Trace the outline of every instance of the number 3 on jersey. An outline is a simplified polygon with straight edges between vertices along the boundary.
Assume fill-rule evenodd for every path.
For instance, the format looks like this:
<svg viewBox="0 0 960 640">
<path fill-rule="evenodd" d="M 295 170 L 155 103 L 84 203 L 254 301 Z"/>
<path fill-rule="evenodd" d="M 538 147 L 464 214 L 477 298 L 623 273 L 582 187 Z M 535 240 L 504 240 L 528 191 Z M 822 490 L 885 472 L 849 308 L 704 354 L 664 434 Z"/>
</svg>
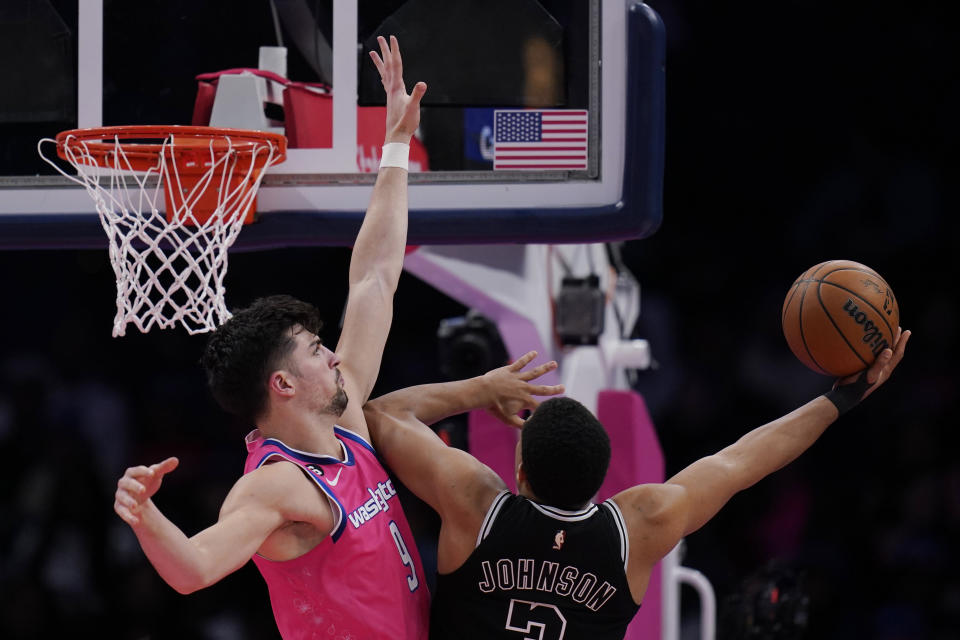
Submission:
<svg viewBox="0 0 960 640">
<path fill-rule="evenodd" d="M 389 527 L 401 558 L 402 563 L 409 569 L 410 574 L 406 579 L 409 590 L 412 592 L 416 590 L 419 584 L 414 563 L 396 523 L 397 522 L 390 520 Z"/>
<path fill-rule="evenodd" d="M 565 633 L 566 619 L 555 605 L 512 599 L 508 611 L 505 630 L 524 633 L 524 640 L 562 640 Z"/>
</svg>

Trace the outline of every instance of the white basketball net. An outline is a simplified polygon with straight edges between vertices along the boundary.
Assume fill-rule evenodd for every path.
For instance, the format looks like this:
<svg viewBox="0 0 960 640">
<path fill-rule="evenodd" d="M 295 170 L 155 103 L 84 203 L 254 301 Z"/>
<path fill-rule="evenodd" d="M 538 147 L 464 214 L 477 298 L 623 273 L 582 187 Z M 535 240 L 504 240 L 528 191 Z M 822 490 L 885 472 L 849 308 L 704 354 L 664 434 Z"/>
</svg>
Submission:
<svg viewBox="0 0 960 640">
<path fill-rule="evenodd" d="M 185 188 L 175 162 L 163 162 L 164 155 L 172 151 L 174 139 L 168 135 L 157 155 L 157 165 L 146 171 L 135 171 L 122 145 L 115 139 L 116 152 L 110 155 L 110 170 L 99 167 L 86 142 L 73 140 L 63 146 L 64 154 L 77 171 L 77 177 L 67 174 L 43 153 L 42 143 L 56 141 L 44 138 L 38 145 L 39 154 L 63 175 L 86 188 L 93 200 L 109 242 L 109 256 L 117 281 L 117 312 L 114 320 L 113 337 L 124 336 L 127 323 L 132 323 L 144 334 L 154 326 L 160 329 L 173 328 L 179 323 L 192 335 L 213 330 L 232 316 L 225 306 L 224 279 L 227 271 L 228 251 L 242 228 L 245 214 L 252 204 L 264 173 L 254 168 L 272 166 L 280 155 L 272 143 L 266 140 L 250 149 L 248 144 L 241 152 L 254 155 L 252 161 L 238 162 L 238 153 L 229 137 L 219 136 L 220 145 L 224 139 L 229 143 L 225 153 L 222 147 L 215 153 L 213 139 L 209 145 L 209 157 L 203 148 L 190 147 L 201 156 L 204 173 L 192 188 Z M 207 220 L 201 222 L 194 214 L 194 206 L 207 189 L 217 189 L 216 208 Z M 164 183 L 172 185 L 178 202 L 169 222 L 161 207 L 165 202 Z M 242 180 L 230 183 L 237 166 L 246 173 Z M 256 162 L 266 153 L 266 162 Z"/>
</svg>

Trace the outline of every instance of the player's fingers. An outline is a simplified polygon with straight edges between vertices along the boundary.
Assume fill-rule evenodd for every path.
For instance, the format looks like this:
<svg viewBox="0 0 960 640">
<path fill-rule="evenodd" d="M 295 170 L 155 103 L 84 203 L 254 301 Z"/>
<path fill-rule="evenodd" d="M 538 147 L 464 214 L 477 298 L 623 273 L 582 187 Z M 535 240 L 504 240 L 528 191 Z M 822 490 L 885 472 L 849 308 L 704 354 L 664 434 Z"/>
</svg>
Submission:
<svg viewBox="0 0 960 640">
<path fill-rule="evenodd" d="M 151 474 L 150 468 L 145 465 L 139 465 L 137 466 L 128 468 L 124 473 L 124 477 L 138 477 L 147 476 Z"/>
<path fill-rule="evenodd" d="M 521 379 L 527 381 L 535 379 L 552 370 L 556 369 L 558 365 L 555 361 L 551 361 L 540 365 L 522 374 Z"/>
<path fill-rule="evenodd" d="M 115 501 L 114 509 L 118 516 L 125 522 L 130 525 L 135 525 L 139 523 L 139 518 L 123 505 Z"/>
<path fill-rule="evenodd" d="M 879 354 L 874 363 L 867 372 L 867 380 L 871 385 L 881 383 L 887 378 L 887 368 L 893 356 L 892 349 L 886 348 Z"/>
<path fill-rule="evenodd" d="M 411 102 L 418 105 L 420 101 L 425 93 L 427 89 L 426 83 L 421 81 L 416 83 L 411 94 Z"/>
<path fill-rule="evenodd" d="M 125 476 L 118 481 L 118 488 L 126 491 L 134 495 L 141 495 L 146 492 L 146 488 L 140 481 Z"/>
<path fill-rule="evenodd" d="M 532 350 L 524 354 L 515 360 L 508 368 L 512 371 L 519 371 L 524 368 L 527 364 L 535 358 L 538 352 Z"/>
<path fill-rule="evenodd" d="M 910 335 L 909 331 L 902 333 L 898 331 L 900 334 L 892 349 L 885 349 L 885 353 L 889 353 L 889 357 L 885 362 L 881 373 L 880 382 L 884 381 L 890 376 L 892 372 L 899 364 L 903 357 L 906 344 L 909 339 Z"/>
<path fill-rule="evenodd" d="M 513 426 L 519 429 L 523 427 L 524 423 L 523 419 L 516 415 L 508 416 L 508 423 Z"/>
<path fill-rule="evenodd" d="M 136 508 L 138 501 L 129 493 L 131 492 L 119 487 L 115 493 L 115 502 L 131 508 Z"/>
<path fill-rule="evenodd" d="M 389 47 L 386 39 L 382 36 L 378 36 L 377 40 L 380 50 L 380 56 L 384 62 L 385 65 L 388 65 L 391 57 Z"/>
<path fill-rule="evenodd" d="M 374 51 L 370 51 L 369 54 L 379 73 L 383 80 L 385 74 L 385 70 L 384 63 L 378 54 Z"/>
<path fill-rule="evenodd" d="M 532 395 L 543 396 L 551 396 L 561 394 L 565 391 L 564 385 L 560 384 L 558 385 L 531 385 L 530 392 Z"/>
<path fill-rule="evenodd" d="M 904 354 L 907 343 L 912 335 L 911 330 L 901 331 L 895 344 L 894 353 L 895 360 L 898 364 Z"/>
<path fill-rule="evenodd" d="M 161 462 L 153 465 L 152 464 L 151 470 L 162 475 L 163 475 L 172 471 L 178 466 L 179 462 L 176 457 L 170 457 Z"/>
<path fill-rule="evenodd" d="M 391 61 L 394 66 L 394 70 L 398 78 L 402 78 L 402 60 L 397 39 L 394 35 L 390 35 L 390 52 L 392 60 Z"/>
<path fill-rule="evenodd" d="M 877 359 L 882 367 L 876 382 L 881 383 L 886 380 L 898 365 L 903 356 L 906 343 L 909 339 L 910 331 L 904 332 L 898 326 L 893 344 L 890 348 L 885 349 Z M 869 374 L 867 379 L 870 380 Z"/>
</svg>

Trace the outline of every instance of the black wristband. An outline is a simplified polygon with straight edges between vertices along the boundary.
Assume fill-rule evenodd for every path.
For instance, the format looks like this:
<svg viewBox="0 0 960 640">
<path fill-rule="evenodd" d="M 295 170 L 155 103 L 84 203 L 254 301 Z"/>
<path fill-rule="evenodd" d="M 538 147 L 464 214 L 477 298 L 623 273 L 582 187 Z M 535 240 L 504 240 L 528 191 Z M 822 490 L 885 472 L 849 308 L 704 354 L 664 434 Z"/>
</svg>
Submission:
<svg viewBox="0 0 960 640">
<path fill-rule="evenodd" d="M 860 374 L 860 375 L 854 382 L 843 385 L 836 386 L 830 391 L 823 395 L 834 404 L 841 416 L 854 407 L 863 399 L 864 395 L 871 385 L 867 380 L 866 370 Z"/>
</svg>

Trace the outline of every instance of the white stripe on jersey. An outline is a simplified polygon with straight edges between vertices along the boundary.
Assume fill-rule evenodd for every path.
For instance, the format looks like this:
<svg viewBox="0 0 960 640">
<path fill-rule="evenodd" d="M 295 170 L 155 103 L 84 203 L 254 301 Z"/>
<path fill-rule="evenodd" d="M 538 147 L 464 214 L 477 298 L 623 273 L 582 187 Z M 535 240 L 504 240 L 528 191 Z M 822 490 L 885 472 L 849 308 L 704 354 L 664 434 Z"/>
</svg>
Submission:
<svg viewBox="0 0 960 640">
<path fill-rule="evenodd" d="M 569 522 L 580 521 L 588 519 L 594 515 L 598 509 L 596 505 L 590 504 L 582 510 L 574 511 L 565 510 L 537 503 L 531 500 L 530 504 L 547 516 L 554 519 Z"/>
<path fill-rule="evenodd" d="M 622 513 L 617 504 L 611 499 L 607 499 L 603 504 L 608 507 L 614 516 L 614 520 L 618 528 L 621 540 L 621 552 L 625 573 L 628 567 L 629 553 L 629 536 Z"/>
<path fill-rule="evenodd" d="M 491 504 L 480 528 L 475 546 L 479 546 L 482 540 L 486 538 L 499 511 L 505 501 L 511 494 L 508 490 L 502 490 L 495 498 Z"/>
</svg>

